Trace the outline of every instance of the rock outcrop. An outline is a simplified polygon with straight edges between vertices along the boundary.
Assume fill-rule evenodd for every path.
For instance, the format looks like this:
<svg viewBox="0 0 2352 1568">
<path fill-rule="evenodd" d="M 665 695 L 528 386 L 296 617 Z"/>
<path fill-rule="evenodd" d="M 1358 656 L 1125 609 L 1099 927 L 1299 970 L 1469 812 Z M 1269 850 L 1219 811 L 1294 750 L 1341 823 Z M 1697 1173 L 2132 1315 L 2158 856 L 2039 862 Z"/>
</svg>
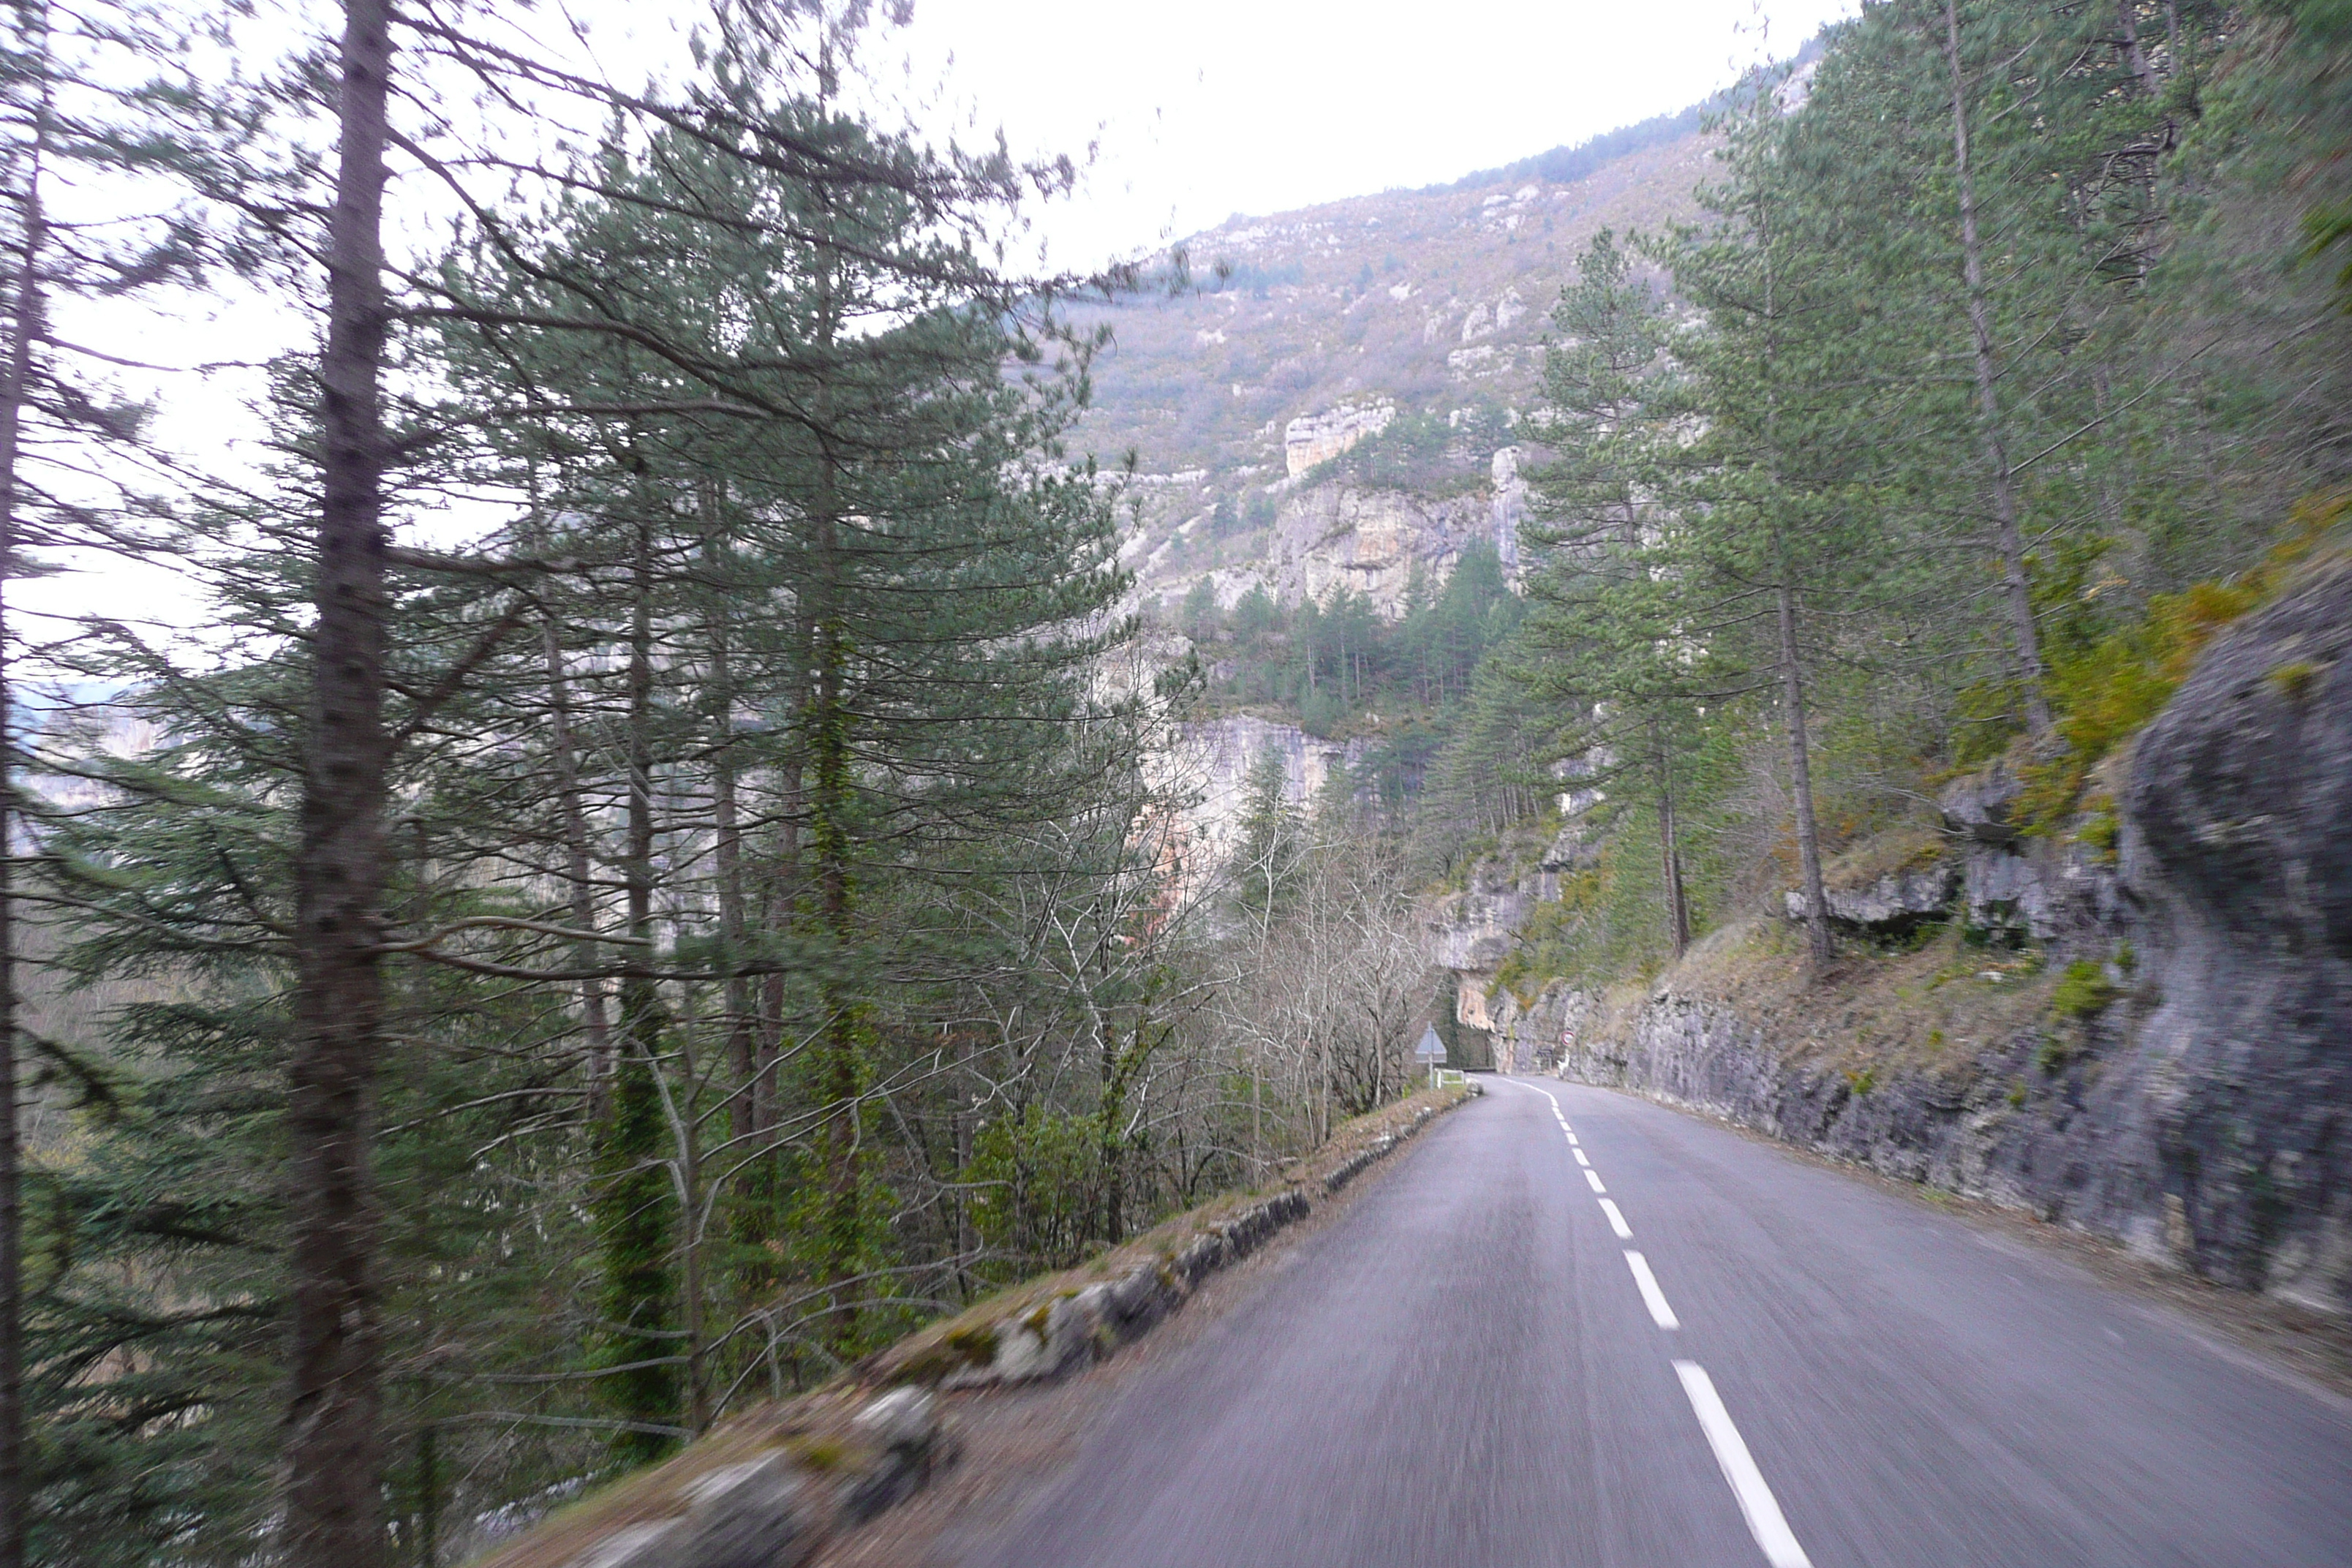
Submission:
<svg viewBox="0 0 2352 1568">
<path fill-rule="evenodd" d="M 1290 419 L 1283 430 L 1286 472 L 1293 479 L 1349 449 L 1359 442 L 1384 429 L 1395 416 L 1394 403 L 1384 399 L 1363 403 L 1343 404 L 1334 409 Z"/>
<path fill-rule="evenodd" d="M 1559 1068 L 1566 1042 L 1576 1037 L 1593 1008 L 1591 994 L 1560 980 L 1548 984 L 1530 1003 L 1523 1006 L 1506 988 L 1486 1007 L 1495 1069 L 1503 1072 L 1548 1072 Z"/>
<path fill-rule="evenodd" d="M 1961 867 L 1940 858 L 1932 863 L 1889 871 L 1861 888 L 1847 889 L 1825 886 L 1824 900 L 1831 921 L 1874 933 L 1899 934 L 1927 921 L 1946 920 L 1955 893 L 1963 882 Z M 1807 917 L 1810 902 L 1803 892 L 1793 889 L 1783 894 L 1787 918 L 1798 921 Z"/>
<path fill-rule="evenodd" d="M 1833 917 L 1884 933 L 1945 910 L 1990 953 L 2029 942 L 2063 977 L 2040 1018 L 1937 1061 L 1867 1065 L 1831 1045 L 1837 981 L 1824 983 L 1809 1016 L 1758 1016 L 1721 989 L 1686 988 L 1673 970 L 1652 994 L 1601 1025 L 1591 998 L 1546 1000 L 1561 1022 L 1560 1073 L 1686 1104 L 1887 1173 L 2032 1210 L 2221 1281 L 2339 1314 L 2352 1312 L 2352 564 L 2337 563 L 2221 635 L 2117 772 L 2121 819 L 2115 854 L 2094 835 L 2027 835 L 2014 817 L 2019 781 L 1997 767 L 1945 793 L 1948 858 L 1830 896 Z"/>
<path fill-rule="evenodd" d="M 1181 726 L 1171 747 L 1152 759 L 1155 781 L 1191 798 L 1184 818 L 1187 839 L 1204 870 L 1223 862 L 1245 809 L 1251 773 L 1270 752 L 1280 759 L 1284 769 L 1284 800 L 1292 806 L 1304 807 L 1322 790 L 1336 768 L 1356 766 L 1366 753 L 1368 742 L 1361 737 L 1333 742 L 1309 734 L 1299 727 L 1248 715 L 1231 715 Z"/>
<path fill-rule="evenodd" d="M 2147 893 L 2149 978 L 2162 999 L 2140 1029 L 2127 1068 L 2145 1121 L 2134 1129 L 2152 1163 L 2147 1180 L 2179 1209 L 2199 1264 L 2210 1274 L 2317 1306 L 2352 1309 L 2352 563 L 2342 563 L 2219 638 L 2136 748 L 2122 848 L 2132 880 Z"/>
<path fill-rule="evenodd" d="M 1399 490 L 1327 483 L 1286 498 L 1280 506 L 1267 561 L 1277 599 L 1291 605 L 1311 598 L 1319 604 L 1343 589 L 1369 599 L 1379 613 L 1392 617 L 1403 615 L 1407 590 L 1417 565 L 1432 593 L 1443 584 L 1469 544 L 1481 538 L 1494 543 L 1507 518 L 1515 525 L 1517 510 L 1496 503 L 1518 484 L 1515 466 L 1497 496 L 1464 495 L 1436 500 Z"/>
<path fill-rule="evenodd" d="M 1524 1009 L 1496 984 L 1497 971 L 1518 944 L 1520 930 L 1536 906 L 1559 899 L 1561 875 L 1584 863 L 1591 855 L 1581 829 L 1571 824 L 1532 856 L 1484 858 L 1470 866 L 1465 889 L 1435 900 L 1427 914 L 1431 962 L 1453 973 L 1455 983 L 1455 1018 L 1461 1025 L 1494 1034 L 1494 1067 L 1502 1071 L 1524 1070 L 1538 1059 L 1539 1026 L 1530 1021 L 1536 1008 Z"/>
</svg>

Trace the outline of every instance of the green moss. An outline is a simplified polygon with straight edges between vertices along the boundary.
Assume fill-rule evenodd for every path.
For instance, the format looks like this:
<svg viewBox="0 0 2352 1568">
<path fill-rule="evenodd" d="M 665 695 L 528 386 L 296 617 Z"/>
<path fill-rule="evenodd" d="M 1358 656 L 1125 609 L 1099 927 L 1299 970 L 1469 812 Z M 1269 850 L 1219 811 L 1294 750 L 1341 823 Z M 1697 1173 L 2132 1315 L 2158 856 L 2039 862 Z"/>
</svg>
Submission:
<svg viewBox="0 0 2352 1568">
<path fill-rule="evenodd" d="M 2052 1014 L 2062 1020 L 2078 1021 L 2089 1019 L 2105 1011 L 2116 998 L 2119 989 L 2106 978 L 2105 965 L 2095 960 L 2078 960 L 2068 965 L 2052 995 Z"/>
<path fill-rule="evenodd" d="M 1843 1075 L 1853 1094 L 1858 1097 L 1869 1094 L 1875 1084 L 1874 1069 L 1864 1068 L 1858 1072 L 1848 1068 Z"/>
<path fill-rule="evenodd" d="M 2006 1098 L 2009 1105 L 2012 1108 L 2021 1108 L 2028 1098 L 2028 1088 L 2025 1080 L 2021 1078 L 2014 1080 L 2012 1086 Z"/>
<path fill-rule="evenodd" d="M 2117 847 L 2120 837 L 2121 819 L 2111 802 L 2103 806 L 2095 805 L 2092 813 L 2077 829 L 2074 835 L 2075 841 L 2088 847 L 2102 863 L 2112 866 L 2117 860 Z"/>
<path fill-rule="evenodd" d="M 2278 665 L 2267 673 L 2266 679 L 2289 704 L 2300 707 L 2307 697 L 2310 689 L 2321 672 L 2322 668 L 2308 661 L 2297 660 Z"/>
<path fill-rule="evenodd" d="M 950 1331 L 946 1337 L 946 1344 L 966 1362 L 974 1364 L 986 1364 L 993 1360 L 997 1347 L 997 1333 L 992 1324 L 981 1323 L 970 1325 Z"/>
<path fill-rule="evenodd" d="M 839 1469 L 846 1459 L 846 1451 L 839 1442 L 828 1438 L 800 1437 L 788 1440 L 785 1446 L 795 1460 L 804 1468 L 821 1474 Z"/>
<path fill-rule="evenodd" d="M 2340 494 L 2300 502 L 2284 539 L 2253 569 L 2233 579 L 2196 584 L 2180 594 L 2152 595 L 2144 616 L 2103 637 L 2053 649 L 2046 689 L 2066 748 L 2061 755 L 2021 769 L 2024 788 L 2019 802 L 2019 819 L 2028 834 L 2050 834 L 2073 813 L 2094 767 L 2160 712 L 2213 635 L 2271 598 L 2352 510 L 2352 499 Z M 2283 693 L 2294 700 L 2300 689 L 2294 666 L 2282 666 L 2272 677 Z"/>
</svg>

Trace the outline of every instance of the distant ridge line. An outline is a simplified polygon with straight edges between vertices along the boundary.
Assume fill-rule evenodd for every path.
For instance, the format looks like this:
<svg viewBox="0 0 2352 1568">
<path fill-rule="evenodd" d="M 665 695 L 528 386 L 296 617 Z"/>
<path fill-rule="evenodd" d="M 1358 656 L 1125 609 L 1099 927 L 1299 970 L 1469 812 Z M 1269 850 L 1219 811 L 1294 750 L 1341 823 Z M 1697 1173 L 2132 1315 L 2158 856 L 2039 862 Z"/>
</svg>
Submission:
<svg viewBox="0 0 2352 1568">
<path fill-rule="evenodd" d="M 1659 115 L 1601 133 L 1572 146 L 1563 145 L 1505 165 L 1475 172 L 1451 182 L 1422 187 L 1420 195 L 1464 191 L 1532 178 L 1556 184 L 1572 183 L 1586 177 L 1612 163 L 1657 145 L 1680 139 L 1699 131 L 1707 112 L 1720 100 L 1719 97 L 1671 114 Z"/>
<path fill-rule="evenodd" d="M 1421 187 L 1418 194 L 1429 195 L 1465 191 L 1533 178 L 1559 184 L 1578 181 L 1624 157 L 1685 137 L 1701 130 L 1707 116 L 1733 105 L 1763 72 L 1800 68 L 1822 54 L 1829 28 L 1809 39 L 1791 58 L 1745 74 L 1740 81 L 1676 112 L 1654 116 L 1634 123 L 1604 132 L 1574 145 L 1565 144 L 1510 163 L 1469 174 L 1455 180 Z"/>
</svg>

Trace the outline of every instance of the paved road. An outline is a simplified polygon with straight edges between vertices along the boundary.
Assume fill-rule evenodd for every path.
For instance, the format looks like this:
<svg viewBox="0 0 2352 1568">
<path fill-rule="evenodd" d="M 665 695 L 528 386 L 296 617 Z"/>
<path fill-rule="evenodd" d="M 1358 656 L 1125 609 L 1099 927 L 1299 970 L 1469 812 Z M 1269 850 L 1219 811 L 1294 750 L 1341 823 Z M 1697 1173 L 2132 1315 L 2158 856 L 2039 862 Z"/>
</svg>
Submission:
<svg viewBox="0 0 2352 1568">
<path fill-rule="evenodd" d="M 1004 1535 L 969 1561 L 981 1568 L 1449 1568 L 1985 1565 L 2043 1568 L 2352 1564 L 2352 1418 L 2340 1405 L 2266 1373 L 2078 1274 L 1900 1198 L 1642 1100 L 1549 1080 L 1490 1080 L 1487 1097 L 1438 1121 L 1339 1220 L 1193 1342 L 1131 1377 L 1071 1466 Z"/>
</svg>

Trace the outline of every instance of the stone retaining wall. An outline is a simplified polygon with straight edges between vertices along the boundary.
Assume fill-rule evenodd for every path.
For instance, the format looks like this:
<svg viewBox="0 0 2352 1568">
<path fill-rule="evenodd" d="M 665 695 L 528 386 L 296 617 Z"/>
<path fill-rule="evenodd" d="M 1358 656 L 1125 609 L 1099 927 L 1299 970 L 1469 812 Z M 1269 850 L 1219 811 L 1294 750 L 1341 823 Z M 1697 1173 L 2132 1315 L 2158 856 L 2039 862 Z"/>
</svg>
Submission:
<svg viewBox="0 0 2352 1568">
<path fill-rule="evenodd" d="M 1098 1260 L 1099 1279 L 1075 1272 L 1020 1287 L 949 1323 L 922 1331 L 862 1363 L 845 1384 L 735 1419 L 665 1464 L 624 1480 L 555 1517 L 479 1563 L 477 1568 L 801 1568 L 830 1540 L 918 1491 L 955 1452 L 934 1391 L 978 1390 L 1049 1381 L 1091 1364 L 1150 1331 L 1218 1271 L 1238 1263 L 1421 1131 L 1432 1118 L 1483 1091 L 1475 1087 L 1410 1100 L 1342 1131 L 1318 1157 L 1295 1167 L 1281 1191 L 1236 1204 L 1225 1199 L 1175 1220 Z"/>
</svg>

